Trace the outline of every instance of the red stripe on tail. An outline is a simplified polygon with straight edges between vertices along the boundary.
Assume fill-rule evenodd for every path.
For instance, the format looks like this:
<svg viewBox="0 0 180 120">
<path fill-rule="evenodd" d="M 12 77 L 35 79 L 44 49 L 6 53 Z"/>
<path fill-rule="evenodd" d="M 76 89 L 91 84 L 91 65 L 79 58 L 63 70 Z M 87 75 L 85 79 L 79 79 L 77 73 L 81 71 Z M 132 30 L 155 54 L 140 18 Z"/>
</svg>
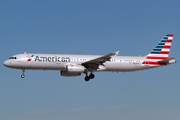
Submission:
<svg viewBox="0 0 180 120">
<path fill-rule="evenodd" d="M 145 59 L 159 59 L 163 60 L 169 58 L 167 57 L 153 57 L 149 56 Z"/>
<path fill-rule="evenodd" d="M 172 40 L 167 40 L 166 43 L 172 43 Z"/>
<path fill-rule="evenodd" d="M 170 34 L 169 37 L 173 37 L 173 34 Z"/>
<path fill-rule="evenodd" d="M 160 63 L 153 61 L 145 61 L 141 64 L 145 64 L 149 65 L 147 64 L 152 65 L 167 65 L 167 63 Z"/>
<path fill-rule="evenodd" d="M 169 54 L 169 51 L 161 51 L 160 54 Z"/>
<path fill-rule="evenodd" d="M 168 48 L 169 50 L 171 46 L 165 46 L 162 48 Z"/>
</svg>

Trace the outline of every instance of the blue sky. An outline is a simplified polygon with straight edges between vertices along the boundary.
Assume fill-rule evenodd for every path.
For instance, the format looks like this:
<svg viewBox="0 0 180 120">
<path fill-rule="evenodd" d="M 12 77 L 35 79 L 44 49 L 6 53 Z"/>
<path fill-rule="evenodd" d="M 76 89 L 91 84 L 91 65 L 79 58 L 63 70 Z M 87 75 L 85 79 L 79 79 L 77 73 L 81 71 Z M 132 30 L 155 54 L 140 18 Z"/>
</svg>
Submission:
<svg viewBox="0 0 180 120">
<path fill-rule="evenodd" d="M 0 38 L 1 42 L 0 46 L 1 60 L 0 58 L 1 65 L 0 70 L 1 76 L 0 83 L 0 119 L 5 120 L 47 120 L 52 119 L 57 120 L 61 119 L 66 120 L 115 120 L 119 119 L 126 120 L 161 120 L 159 119 L 167 120 L 171 119 L 175 120 L 179 120 L 180 116 L 180 84 L 179 63 L 159 68 L 143 71 L 127 73 L 111 73 L 109 72 L 95 73 L 96 78 L 88 82 L 84 82 L 84 76 L 70 78 L 60 76 L 60 71 L 26 71 L 24 80 L 20 78 L 22 71 L 20 70 L 10 69 L 3 66 L 3 62 L 12 55 L 26 52 L 29 53 L 90 54 L 103 55 L 120 50 L 119 55 L 136 56 L 143 55 L 147 55 L 160 40 L 164 35 L 170 33 L 175 35 L 170 53 L 170 57 L 179 57 L 180 20 L 179 8 L 180 0 L 135 0 L 120 0 L 61 0 L 63 1 L 55 0 L 51 1 L 43 0 L 33 0 L 29 1 L 19 0 L 14 1 L 0 0 Z M 175 59 L 179 62 L 179 58 Z"/>
</svg>

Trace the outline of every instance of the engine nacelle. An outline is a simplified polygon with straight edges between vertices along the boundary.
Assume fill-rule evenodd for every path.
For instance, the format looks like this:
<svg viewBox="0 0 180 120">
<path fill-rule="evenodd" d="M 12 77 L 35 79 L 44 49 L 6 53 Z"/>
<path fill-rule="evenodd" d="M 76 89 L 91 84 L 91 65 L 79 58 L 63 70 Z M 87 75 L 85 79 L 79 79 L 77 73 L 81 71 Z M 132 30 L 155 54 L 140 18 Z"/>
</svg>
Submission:
<svg viewBox="0 0 180 120">
<path fill-rule="evenodd" d="M 85 71 L 85 67 L 81 65 L 67 65 L 66 67 L 66 71 L 61 71 L 61 76 L 71 77 L 76 76 L 80 76 L 82 72 L 84 72 Z"/>
<path fill-rule="evenodd" d="M 67 65 L 66 67 L 66 71 L 68 71 L 70 73 L 81 73 L 85 71 L 85 67 L 81 65 Z"/>
<path fill-rule="evenodd" d="M 61 71 L 61 76 L 70 77 L 80 76 L 82 74 L 80 73 L 70 73 L 67 71 Z"/>
</svg>

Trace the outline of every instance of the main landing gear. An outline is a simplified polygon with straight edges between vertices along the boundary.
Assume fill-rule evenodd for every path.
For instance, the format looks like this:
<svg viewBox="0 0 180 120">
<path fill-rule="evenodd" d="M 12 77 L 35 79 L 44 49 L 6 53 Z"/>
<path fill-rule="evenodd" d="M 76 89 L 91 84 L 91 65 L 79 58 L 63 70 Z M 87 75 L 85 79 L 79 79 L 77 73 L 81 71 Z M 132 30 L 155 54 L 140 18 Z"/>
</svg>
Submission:
<svg viewBox="0 0 180 120">
<path fill-rule="evenodd" d="M 85 81 L 89 81 L 89 80 L 94 78 L 96 76 L 92 73 L 88 76 L 86 72 L 86 76 L 85 79 L 84 77 Z"/>
<path fill-rule="evenodd" d="M 22 73 L 21 78 L 24 78 L 25 77 L 24 73 L 25 75 L 25 70 L 21 70 L 23 71 L 23 75 Z"/>
</svg>

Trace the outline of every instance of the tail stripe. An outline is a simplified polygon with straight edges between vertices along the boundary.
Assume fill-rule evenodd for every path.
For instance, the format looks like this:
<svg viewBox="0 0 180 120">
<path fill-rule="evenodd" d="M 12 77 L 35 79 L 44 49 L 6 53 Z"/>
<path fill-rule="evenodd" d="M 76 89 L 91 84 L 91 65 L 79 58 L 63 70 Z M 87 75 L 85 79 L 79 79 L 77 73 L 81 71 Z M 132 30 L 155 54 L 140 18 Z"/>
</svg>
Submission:
<svg viewBox="0 0 180 120">
<path fill-rule="evenodd" d="M 163 46 L 157 46 L 154 48 L 163 48 Z"/>
<path fill-rule="evenodd" d="M 151 52 L 151 54 L 160 54 L 160 52 Z"/>
<path fill-rule="evenodd" d="M 166 40 L 162 40 L 159 42 L 166 43 L 169 42 L 167 43 L 172 43 L 172 40 L 170 39 Z"/>
<path fill-rule="evenodd" d="M 161 51 L 159 52 L 151 52 L 151 54 L 169 54 L 169 51 Z"/>
<path fill-rule="evenodd" d="M 165 45 L 165 43 L 160 43 L 157 45 Z"/>
<path fill-rule="evenodd" d="M 160 54 L 169 54 L 169 51 L 161 51 Z"/>
<path fill-rule="evenodd" d="M 165 43 L 165 45 L 167 45 L 171 46 L 171 43 Z"/>
<path fill-rule="evenodd" d="M 166 42 L 168 40 L 163 40 L 162 38 L 161 42 Z"/>
<path fill-rule="evenodd" d="M 163 49 L 153 49 L 153 51 L 161 51 Z"/>
<path fill-rule="evenodd" d="M 170 51 L 170 49 L 153 49 L 152 53 L 153 52 L 162 51 Z"/>
<path fill-rule="evenodd" d="M 172 40 L 167 40 L 166 43 L 172 43 Z"/>
<path fill-rule="evenodd" d="M 166 46 L 166 45 L 162 48 L 165 48 L 170 49 L 171 46 Z"/>
<path fill-rule="evenodd" d="M 163 60 L 168 58 L 166 57 L 151 57 L 149 56 L 145 59 L 158 59 Z"/>
<path fill-rule="evenodd" d="M 162 49 L 162 51 L 170 51 L 170 49 Z"/>
</svg>

